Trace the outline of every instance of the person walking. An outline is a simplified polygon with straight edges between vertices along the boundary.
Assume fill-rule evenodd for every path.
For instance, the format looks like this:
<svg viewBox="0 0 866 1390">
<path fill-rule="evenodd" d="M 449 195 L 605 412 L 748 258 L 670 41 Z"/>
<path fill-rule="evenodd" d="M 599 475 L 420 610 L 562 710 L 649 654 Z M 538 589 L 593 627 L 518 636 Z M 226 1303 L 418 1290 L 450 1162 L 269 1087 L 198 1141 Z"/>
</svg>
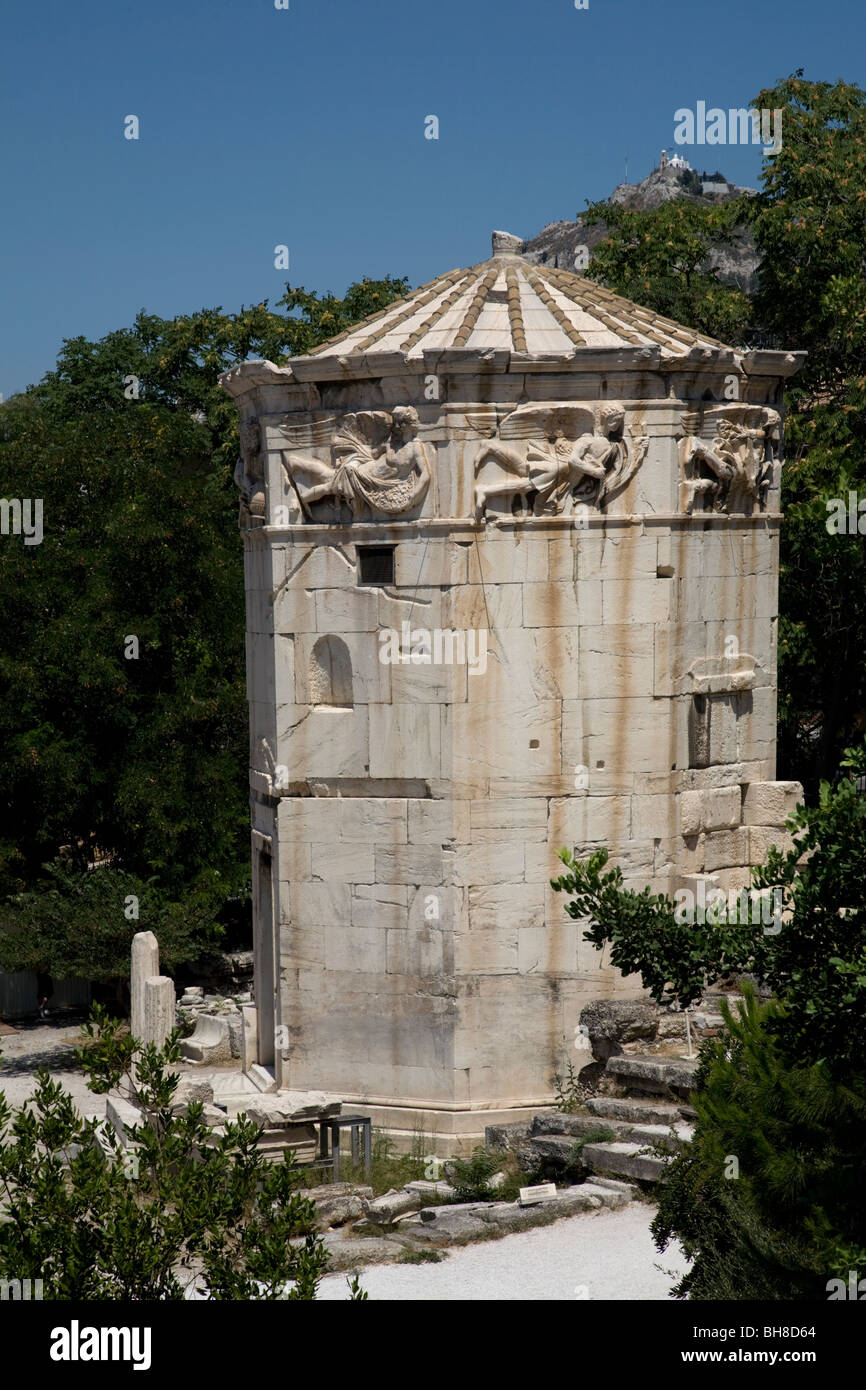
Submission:
<svg viewBox="0 0 866 1390">
<path fill-rule="evenodd" d="M 54 992 L 54 987 L 51 975 L 47 971 L 39 970 L 37 974 L 37 986 L 38 1006 L 40 1017 L 44 1018 L 48 1017 L 48 1010 L 47 1005 Z"/>
</svg>

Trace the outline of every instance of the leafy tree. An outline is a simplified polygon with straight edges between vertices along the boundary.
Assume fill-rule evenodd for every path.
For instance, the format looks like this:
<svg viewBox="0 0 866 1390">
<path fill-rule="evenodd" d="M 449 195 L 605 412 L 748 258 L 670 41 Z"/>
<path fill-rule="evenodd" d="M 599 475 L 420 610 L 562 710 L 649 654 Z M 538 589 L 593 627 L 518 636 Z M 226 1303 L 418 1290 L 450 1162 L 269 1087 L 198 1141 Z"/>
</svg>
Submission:
<svg viewBox="0 0 866 1390">
<path fill-rule="evenodd" d="M 740 289 L 725 283 L 710 263 L 711 250 L 735 246 L 746 217 L 746 197 L 709 207 L 685 199 L 669 201 L 650 211 L 629 210 L 620 205 L 603 202 L 588 204 L 581 220 L 588 226 L 606 223 L 607 237 L 595 246 L 586 275 L 606 284 L 628 298 L 724 342 L 739 343 L 746 336 L 751 316 L 750 298 Z"/>
<path fill-rule="evenodd" d="M 697 1117 L 693 1141 L 668 1164 L 652 1229 L 659 1250 L 676 1238 L 692 1264 L 675 1289 L 676 1296 L 694 1299 L 826 1300 L 828 1280 L 866 1266 L 866 1209 L 861 1199 L 866 1175 L 866 1077 L 861 1066 L 843 1081 L 824 1063 L 793 1067 L 781 1045 L 778 1027 L 783 1012 L 777 1004 L 760 1005 L 747 985 L 745 1003 L 736 1017 L 725 1004 L 726 1035 L 702 1045 L 697 1090 L 691 1094 Z"/>
<path fill-rule="evenodd" d="M 161 962 L 167 971 L 200 957 L 207 944 L 217 945 L 221 931 L 216 919 L 223 902 L 220 889 L 209 891 L 204 884 L 177 902 L 166 900 L 155 878 L 145 881 L 110 865 L 90 870 L 76 870 L 61 861 L 47 867 L 47 875 L 32 888 L 0 903 L 0 969 L 11 971 L 48 970 L 58 979 L 79 978 L 119 985 L 128 978 L 132 937 L 140 930 L 152 930 L 159 939 Z"/>
<path fill-rule="evenodd" d="M 617 866 L 603 873 L 610 852 L 603 847 L 581 860 L 565 848 L 558 855 L 569 872 L 550 882 L 554 890 L 570 894 L 564 911 L 583 924 L 583 937 L 598 949 L 610 945 L 610 962 L 625 976 L 639 972 L 653 999 L 662 1004 L 676 1003 L 686 1008 L 699 997 L 711 981 L 744 968 L 752 955 L 755 937 L 738 926 L 710 919 L 696 934 L 694 922 L 678 921 L 677 905 L 664 894 L 653 894 L 647 886 L 639 892 L 623 888 L 622 870 Z"/>
<path fill-rule="evenodd" d="M 759 194 L 707 208 L 681 199 L 643 213 L 604 203 L 589 205 L 587 219 L 606 222 L 609 235 L 595 249 L 587 274 L 656 311 L 732 344 L 806 351 L 806 362 L 789 385 L 782 501 L 785 516 L 780 553 L 779 694 L 779 771 L 802 781 L 813 798 L 821 779 L 834 775 L 844 746 L 866 727 L 866 556 L 862 534 L 827 534 L 827 500 L 866 495 L 866 107 L 866 93 L 855 84 L 806 81 L 801 70 L 755 97 L 753 107 L 782 110 L 782 147 L 765 158 Z M 724 284 L 710 265 L 709 250 L 734 246 L 746 227 L 752 231 L 761 258 L 755 302 Z"/>
<path fill-rule="evenodd" d="M 291 1281 L 290 1299 L 312 1300 L 329 1258 L 315 1230 L 315 1206 L 297 1192 L 299 1176 L 292 1160 L 270 1164 L 255 1148 L 261 1128 L 244 1119 L 227 1123 L 219 1136 L 207 1124 L 201 1103 L 188 1105 L 185 1115 L 172 1113 L 178 1077 L 168 1069 L 180 1056 L 176 1039 L 160 1051 L 123 1036 L 101 1010 L 86 1029 L 94 1043 L 77 1054 L 97 1094 L 116 1089 L 124 1078 L 142 1107 L 142 1122 L 134 1128 L 135 1149 L 124 1150 L 110 1126 L 80 1119 L 72 1098 L 42 1070 L 34 1097 L 14 1112 L 0 1092 L 0 1278 L 42 1279 L 47 1300 L 180 1300 L 194 1283 L 214 1300 L 281 1299 Z"/>
<path fill-rule="evenodd" d="M 783 494 L 784 523 L 780 572 L 780 767 L 803 780 L 813 793 L 819 780 L 834 773 L 844 744 L 866 724 L 866 552 L 862 535 L 827 534 L 827 500 L 866 492 L 866 220 L 866 93 L 850 83 L 807 82 L 800 71 L 756 97 L 756 106 L 783 109 L 783 145 L 766 164 L 762 190 L 750 209 L 761 259 L 755 314 L 769 345 L 807 351 L 806 363 L 790 384 Z"/>
<path fill-rule="evenodd" d="M 695 1264 L 678 1289 L 693 1298 L 826 1298 L 826 1283 L 866 1259 L 866 1224 L 861 1197 L 866 1166 L 866 1077 L 862 1042 L 866 1028 L 866 892 L 862 871 L 866 837 L 866 801 L 854 778 L 866 772 L 866 744 L 845 753 L 847 776 L 835 787 L 822 783 L 817 807 L 800 806 L 790 820 L 793 849 L 771 849 L 766 865 L 752 871 L 757 890 L 779 893 L 781 910 L 770 931 L 762 921 L 678 923 L 675 905 L 664 896 L 623 889 L 620 869 L 604 872 L 606 849 L 579 862 L 565 849 L 560 855 L 568 871 L 551 885 L 571 895 L 565 910 L 586 924 L 585 935 L 597 947 L 610 944 L 612 961 L 626 974 L 639 972 L 654 999 L 690 1003 L 720 974 L 748 972 L 776 998 L 762 1008 L 747 983 L 746 1007 L 738 1020 L 725 1009 L 726 1035 L 703 1048 L 694 1103 L 698 1116 L 694 1141 L 671 1165 L 654 1229 L 660 1247 L 676 1235 Z M 736 1158 L 739 1177 L 731 1172 L 728 1159 Z"/>
<path fill-rule="evenodd" d="M 54 371 L 0 408 L 0 477 L 5 495 L 43 499 L 44 539 L 36 546 L 14 538 L 0 548 L 0 616 L 5 638 L 0 663 L 0 895 L 42 892 L 46 869 L 62 853 L 66 869 L 83 871 L 102 851 L 119 871 L 147 882 L 157 879 L 163 897 L 208 931 L 200 907 L 239 898 L 248 876 L 248 743 L 244 672 L 244 587 L 233 470 L 238 450 L 235 406 L 217 384 L 220 372 L 252 356 L 281 362 L 392 302 L 408 284 L 388 276 L 351 285 L 343 299 L 287 286 L 280 314 L 262 303 L 229 315 L 216 308 L 167 321 L 141 312 L 132 326 L 93 343 L 80 337 L 66 341 Z M 97 934 L 119 942 L 125 929 L 124 918 L 103 921 Z M 10 905 L 3 922 L 26 910 L 35 922 L 38 908 L 31 900 Z M 60 974 L 61 950 L 46 966 Z"/>
<path fill-rule="evenodd" d="M 709 983 L 731 973 L 749 973 L 784 1003 L 784 1011 L 770 1026 L 779 1030 L 789 1056 L 801 1065 L 822 1061 L 835 1072 L 844 1072 L 861 1054 L 866 1025 L 866 888 L 862 872 L 866 833 L 866 801 L 853 778 L 845 777 L 835 788 L 822 783 L 817 807 L 799 806 L 788 822 L 794 844 L 790 850 L 771 849 L 766 864 L 752 871 L 755 890 L 773 896 L 779 912 L 771 927 L 751 907 L 744 922 L 730 920 L 727 910 L 707 910 L 705 923 L 678 920 L 678 906 L 665 896 L 625 889 L 620 868 L 603 872 L 609 853 L 603 848 L 580 862 L 566 849 L 559 855 L 569 871 L 551 883 L 555 890 L 571 895 L 565 910 L 576 920 L 588 921 L 584 935 L 597 949 L 610 944 L 612 963 L 626 975 L 639 972 L 652 997 L 661 1003 L 677 1000 L 685 1007 L 698 998 Z M 853 773 L 866 774 L 866 745 L 847 751 L 846 764 Z"/>
</svg>

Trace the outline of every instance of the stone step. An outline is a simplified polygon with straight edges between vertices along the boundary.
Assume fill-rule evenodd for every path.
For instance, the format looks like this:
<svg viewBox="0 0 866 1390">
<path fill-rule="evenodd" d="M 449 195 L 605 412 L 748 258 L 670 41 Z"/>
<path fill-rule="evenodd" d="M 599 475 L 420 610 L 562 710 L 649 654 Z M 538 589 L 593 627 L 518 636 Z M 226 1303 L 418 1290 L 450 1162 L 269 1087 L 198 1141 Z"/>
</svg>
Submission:
<svg viewBox="0 0 866 1390">
<path fill-rule="evenodd" d="M 586 1145 L 582 1152 L 583 1161 L 592 1173 L 613 1174 L 633 1178 L 640 1181 L 653 1182 L 662 1180 L 667 1160 L 642 1152 L 643 1145 L 626 1142 L 612 1142 Z"/>
<path fill-rule="evenodd" d="M 696 1058 L 692 1061 L 650 1056 L 617 1056 L 609 1059 L 606 1064 L 605 1072 L 619 1083 L 625 1085 L 639 1095 L 661 1096 L 669 1099 L 681 1092 L 686 1094 L 695 1088 L 695 1075 L 698 1063 Z"/>
<path fill-rule="evenodd" d="M 529 1129 L 530 1139 L 546 1135 L 562 1135 L 571 1136 L 575 1139 L 581 1138 L 590 1133 L 615 1126 L 592 1115 L 553 1112 L 535 1115 L 532 1119 Z"/>
<path fill-rule="evenodd" d="M 627 1201 L 637 1200 L 640 1194 L 638 1189 L 631 1184 L 618 1179 L 593 1174 L 592 1181 L 592 1187 L 606 1189 L 625 1196 Z"/>
<path fill-rule="evenodd" d="M 586 1103 L 591 1114 L 603 1121 L 623 1121 L 635 1124 L 678 1124 L 682 1118 L 680 1104 L 674 1101 L 656 1100 L 629 1097 L 623 1098 L 596 1096 L 588 1099 Z"/>
<path fill-rule="evenodd" d="M 628 1193 L 634 1193 L 634 1188 L 623 1191 L 588 1179 L 582 1184 L 580 1189 L 585 1196 L 597 1197 L 603 1206 L 613 1210 L 620 1209 L 628 1204 L 633 1199 Z"/>
<path fill-rule="evenodd" d="M 681 1151 L 690 1141 L 693 1136 L 693 1127 L 680 1123 L 672 1127 L 664 1125 L 645 1125 L 629 1127 L 627 1136 L 623 1136 L 627 1141 L 646 1146 L 651 1145 L 672 1153 Z"/>
<path fill-rule="evenodd" d="M 584 1144 L 579 1152 L 574 1153 L 580 1137 L 605 1129 L 613 1136 L 609 1142 L 630 1143 L 645 1147 L 654 1146 L 669 1152 L 678 1152 L 691 1140 L 693 1133 L 692 1127 L 684 1123 L 677 1113 L 676 1120 L 666 1124 L 634 1124 L 624 1121 L 606 1120 L 602 1125 L 594 1116 L 581 1133 L 556 1134 L 544 1133 L 533 1136 L 528 1142 L 529 1151 L 538 1159 L 542 1159 L 568 1167 L 581 1162 L 581 1155 L 590 1145 Z M 607 1142 L 598 1138 L 595 1143 Z"/>
<path fill-rule="evenodd" d="M 575 1160 L 574 1149 L 578 1139 L 573 1135 L 549 1134 L 533 1136 L 528 1142 L 529 1151 L 537 1158 L 552 1161 L 564 1167 L 570 1166 Z"/>
</svg>

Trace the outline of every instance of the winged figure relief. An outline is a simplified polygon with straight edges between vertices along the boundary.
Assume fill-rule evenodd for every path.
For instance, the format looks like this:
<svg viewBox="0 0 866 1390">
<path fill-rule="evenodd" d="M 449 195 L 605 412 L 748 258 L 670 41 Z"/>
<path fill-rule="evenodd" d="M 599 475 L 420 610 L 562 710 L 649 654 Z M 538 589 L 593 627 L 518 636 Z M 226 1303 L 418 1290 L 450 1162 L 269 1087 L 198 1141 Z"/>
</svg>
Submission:
<svg viewBox="0 0 866 1390">
<path fill-rule="evenodd" d="M 699 498 L 704 509 L 722 513 L 750 513 L 756 508 L 764 511 L 768 492 L 773 481 L 776 456 L 780 435 L 780 417 L 778 412 L 766 406 L 716 406 L 703 413 L 689 412 L 683 416 L 685 509 L 691 515 Z M 715 433 L 711 444 L 701 437 L 710 426 Z"/>
<path fill-rule="evenodd" d="M 594 408 L 570 403 L 540 406 L 533 403 L 518 407 L 500 423 L 499 438 L 480 445 L 475 463 L 475 517 L 483 517 L 490 497 L 507 496 L 520 500 L 523 514 L 550 515 L 563 513 L 569 505 L 593 505 L 599 509 L 626 486 L 645 456 L 648 439 L 641 437 L 628 444 L 624 435 L 625 409 L 611 403 Z"/>
<path fill-rule="evenodd" d="M 297 426 L 284 425 L 281 431 L 289 447 L 282 451 L 282 465 L 288 481 L 296 494 L 303 515 L 312 520 L 311 506 L 328 499 L 347 505 L 354 518 L 365 515 L 399 515 L 422 503 L 430 484 L 430 468 L 425 445 L 418 439 L 419 417 L 414 407 L 396 407 L 391 411 L 364 411 Z M 326 444 L 331 457 L 326 461 L 305 450 Z"/>
</svg>

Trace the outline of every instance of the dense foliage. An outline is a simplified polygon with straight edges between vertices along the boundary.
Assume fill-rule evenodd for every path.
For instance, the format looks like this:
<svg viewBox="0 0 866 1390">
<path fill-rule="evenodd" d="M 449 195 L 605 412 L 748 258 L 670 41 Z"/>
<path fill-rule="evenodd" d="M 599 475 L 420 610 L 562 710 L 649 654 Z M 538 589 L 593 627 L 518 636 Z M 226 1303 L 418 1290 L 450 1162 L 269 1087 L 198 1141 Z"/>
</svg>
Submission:
<svg viewBox="0 0 866 1390">
<path fill-rule="evenodd" d="M 726 1036 L 704 1046 L 694 1103 L 698 1118 L 693 1142 L 672 1162 L 654 1227 L 660 1246 L 676 1236 L 695 1263 L 679 1292 L 697 1298 L 823 1298 L 828 1280 L 866 1264 L 866 1212 L 861 1199 L 866 1170 L 866 893 L 862 868 L 866 851 L 866 796 L 857 790 L 857 776 L 866 773 L 866 744 L 845 754 L 846 777 L 834 788 L 822 782 L 817 806 L 800 806 L 789 822 L 794 848 L 770 850 L 767 864 L 753 871 L 755 886 L 781 894 L 782 913 L 769 929 L 763 922 L 677 922 L 675 904 L 662 895 L 624 890 L 619 869 L 604 871 L 608 852 L 601 850 L 581 863 L 567 850 L 560 855 L 568 870 L 552 886 L 571 895 L 565 909 L 584 924 L 586 937 L 597 947 L 611 945 L 611 960 L 626 974 L 640 972 L 654 999 L 691 1003 L 709 983 L 730 972 L 748 972 L 773 998 L 761 1008 L 750 986 L 742 1018 L 729 1016 Z"/>
<path fill-rule="evenodd" d="M 780 1025 L 785 1012 L 774 1004 L 760 1006 L 751 990 L 736 1017 L 724 1005 L 727 1021 L 726 1037 L 703 1044 L 698 1087 L 691 1099 L 697 1113 L 694 1140 L 669 1164 L 652 1231 L 660 1249 L 676 1238 L 693 1265 L 677 1286 L 677 1296 L 695 1299 L 827 1300 L 830 1279 L 848 1280 L 850 1271 L 866 1270 L 866 1210 L 862 1198 L 866 1174 L 866 1075 L 861 1064 L 843 1080 L 825 1062 L 795 1066 L 781 1042 Z"/>
<path fill-rule="evenodd" d="M 5 968 L 27 965 L 22 938 L 42 925 L 42 941 L 27 949 L 60 977 L 75 956 L 78 971 L 95 978 L 105 973 L 103 951 L 86 952 L 84 943 L 121 939 L 129 924 L 122 915 L 91 922 L 76 945 L 63 946 L 58 922 L 75 920 L 45 883 L 62 877 L 72 899 L 98 913 L 125 894 L 106 880 L 125 873 L 153 885 L 141 898 L 148 909 L 158 898 L 203 931 L 201 946 L 208 944 L 224 904 L 241 896 L 248 873 L 248 744 L 244 670 L 244 586 L 233 471 L 238 449 L 235 405 L 217 384 L 220 372 L 249 357 L 267 357 L 280 363 L 392 302 L 408 285 L 391 277 L 352 285 L 343 298 L 288 288 L 279 314 L 261 304 L 229 316 L 217 308 L 168 321 L 141 313 L 133 326 L 92 343 L 80 337 L 66 342 L 53 373 L 0 408 L 0 486 L 5 497 L 42 498 L 44 539 L 36 546 L 10 535 L 0 544 L 0 786 L 0 895 L 17 895 L 0 910 L 0 928 L 16 933 L 0 953 Z M 87 885 L 88 863 L 108 856 L 97 891 Z M 167 923 L 142 911 L 142 930 Z M 36 898 L 47 891 L 44 915 Z"/>
<path fill-rule="evenodd" d="M 168 1069 L 180 1056 L 176 1040 L 162 1050 L 138 1045 L 97 1010 L 88 1030 L 94 1044 L 78 1053 L 92 1090 L 102 1093 L 130 1085 L 143 1110 L 132 1148 L 123 1148 L 110 1126 L 81 1120 L 71 1096 L 43 1070 L 34 1097 L 14 1112 L 0 1091 L 0 1278 L 43 1280 L 43 1298 L 69 1300 L 180 1300 L 193 1286 L 213 1299 L 313 1299 L 329 1258 L 316 1231 L 314 1205 L 298 1193 L 299 1175 L 292 1162 L 270 1163 L 255 1149 L 260 1129 L 245 1119 L 226 1123 L 222 1135 L 215 1135 L 198 1102 L 179 1115 L 172 1113 L 178 1077 Z"/>
</svg>

